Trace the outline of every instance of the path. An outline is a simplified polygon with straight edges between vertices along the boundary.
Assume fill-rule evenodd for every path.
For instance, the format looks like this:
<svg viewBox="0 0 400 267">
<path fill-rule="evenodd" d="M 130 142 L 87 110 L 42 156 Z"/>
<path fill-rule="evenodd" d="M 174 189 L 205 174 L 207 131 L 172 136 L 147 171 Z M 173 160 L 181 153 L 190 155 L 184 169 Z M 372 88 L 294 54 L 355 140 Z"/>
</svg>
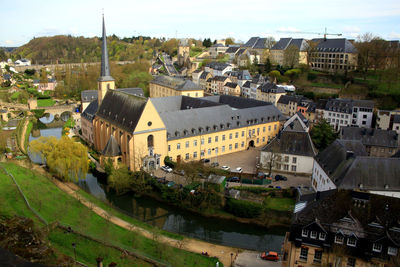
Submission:
<svg viewBox="0 0 400 267">
<path fill-rule="evenodd" d="M 22 133 L 20 141 L 20 148 L 23 153 L 26 154 L 25 147 L 25 139 L 27 127 L 29 123 L 29 119 L 27 119 L 24 123 L 22 131 Z"/>
<path fill-rule="evenodd" d="M 210 243 L 185 237 L 183 240 L 177 240 L 161 235 L 157 238 L 157 242 L 161 242 L 165 244 L 199 254 L 204 251 L 207 251 L 211 257 L 216 257 L 226 266 L 231 266 L 231 253 L 235 256 L 239 249 Z M 117 217 L 110 214 L 106 211 L 86 199 L 77 192 L 80 188 L 72 183 L 64 183 L 53 178 L 53 182 L 62 190 L 76 199 L 100 216 L 119 226 L 128 230 L 136 232 L 149 239 L 154 239 L 153 233 L 144 229 L 129 223 Z"/>
</svg>

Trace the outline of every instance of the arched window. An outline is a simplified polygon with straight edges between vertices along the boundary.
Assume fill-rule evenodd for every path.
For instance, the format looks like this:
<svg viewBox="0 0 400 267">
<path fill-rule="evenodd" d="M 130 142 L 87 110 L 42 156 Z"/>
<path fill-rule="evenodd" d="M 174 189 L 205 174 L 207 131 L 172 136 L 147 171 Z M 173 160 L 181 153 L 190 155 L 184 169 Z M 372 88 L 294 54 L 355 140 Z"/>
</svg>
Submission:
<svg viewBox="0 0 400 267">
<path fill-rule="evenodd" d="M 154 139 L 153 135 L 149 135 L 147 139 L 148 147 L 154 147 Z"/>
</svg>

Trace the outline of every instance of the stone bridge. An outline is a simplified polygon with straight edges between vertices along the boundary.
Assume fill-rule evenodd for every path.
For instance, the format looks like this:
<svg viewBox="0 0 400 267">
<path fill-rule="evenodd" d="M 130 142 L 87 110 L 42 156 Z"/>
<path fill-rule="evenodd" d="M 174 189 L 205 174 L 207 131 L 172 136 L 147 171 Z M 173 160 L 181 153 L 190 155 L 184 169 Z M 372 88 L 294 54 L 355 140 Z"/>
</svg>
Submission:
<svg viewBox="0 0 400 267">
<path fill-rule="evenodd" d="M 38 107 L 38 109 L 45 109 L 44 114 L 48 113 L 53 115 L 56 116 L 62 116 L 60 115 L 66 112 L 69 112 L 71 116 L 71 114 L 76 111 L 74 110 L 79 106 L 75 104 L 71 104 L 69 105 L 61 105 L 46 107 Z"/>
</svg>

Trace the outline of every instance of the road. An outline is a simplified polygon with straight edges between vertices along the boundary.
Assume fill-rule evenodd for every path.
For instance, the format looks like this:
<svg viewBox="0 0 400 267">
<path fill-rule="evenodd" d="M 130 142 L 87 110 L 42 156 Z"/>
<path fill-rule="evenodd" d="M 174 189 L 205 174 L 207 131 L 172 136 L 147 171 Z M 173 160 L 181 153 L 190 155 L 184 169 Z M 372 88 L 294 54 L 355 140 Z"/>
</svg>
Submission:
<svg viewBox="0 0 400 267">
<path fill-rule="evenodd" d="M 170 76 L 174 76 L 179 74 L 173 65 L 173 63 L 170 56 L 168 54 L 164 53 L 162 55 L 164 59 L 164 65 L 167 71 Z"/>
<path fill-rule="evenodd" d="M 239 254 L 233 264 L 234 267 L 278 267 L 282 266 L 282 262 L 280 261 L 277 262 L 271 261 L 262 260 L 260 257 L 261 252 L 248 251 L 244 251 L 240 253 Z"/>
</svg>

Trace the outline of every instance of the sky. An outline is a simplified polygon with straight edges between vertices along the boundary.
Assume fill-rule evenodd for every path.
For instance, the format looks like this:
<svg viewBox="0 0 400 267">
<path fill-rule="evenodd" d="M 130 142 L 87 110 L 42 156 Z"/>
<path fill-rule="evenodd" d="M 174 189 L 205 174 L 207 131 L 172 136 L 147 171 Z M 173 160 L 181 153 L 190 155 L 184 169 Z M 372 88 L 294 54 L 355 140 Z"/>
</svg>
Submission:
<svg viewBox="0 0 400 267">
<path fill-rule="evenodd" d="M 170 38 L 223 39 L 229 37 L 245 42 L 252 36 L 266 37 L 271 36 L 278 40 L 282 37 L 290 37 L 311 39 L 323 36 L 309 33 L 321 33 L 327 28 L 328 33 L 341 33 L 343 37 L 355 39 L 358 35 L 369 32 L 388 40 L 400 40 L 400 0 L 362 0 L 283 0 L 279 1 L 263 0 L 196 0 L 111 0 L 107 1 L 99 0 L 40 0 L 30 1 L 14 0 L 10 1 L 0 0 L 2 23 L 0 27 L 0 46 L 20 46 L 30 41 L 33 37 L 65 35 L 92 37 L 101 35 L 101 21 L 103 9 L 106 23 L 107 35 L 115 34 L 120 37 L 129 37 L 139 35 Z M 337 36 L 327 36 L 333 38 Z"/>
</svg>

